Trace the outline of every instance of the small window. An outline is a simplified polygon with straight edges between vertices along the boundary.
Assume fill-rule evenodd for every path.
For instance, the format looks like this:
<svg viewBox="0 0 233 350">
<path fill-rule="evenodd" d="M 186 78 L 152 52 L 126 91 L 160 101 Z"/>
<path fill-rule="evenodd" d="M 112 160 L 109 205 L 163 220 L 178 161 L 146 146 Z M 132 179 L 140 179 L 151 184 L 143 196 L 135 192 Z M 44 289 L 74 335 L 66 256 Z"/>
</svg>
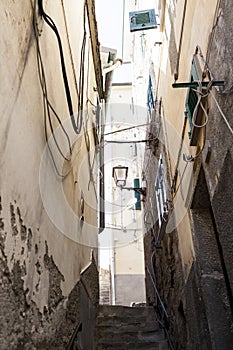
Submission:
<svg viewBox="0 0 233 350">
<path fill-rule="evenodd" d="M 157 25 L 155 13 L 154 9 L 149 9 L 151 10 L 138 11 L 134 11 L 129 13 L 130 26 L 130 30 L 131 32 L 141 30 L 149 29 L 153 28 L 157 28 Z"/>
<path fill-rule="evenodd" d="M 167 200 L 166 189 L 164 171 L 164 167 L 162 157 L 162 155 L 160 155 L 158 166 L 156 179 L 155 183 L 155 187 L 156 199 L 158 215 L 159 223 L 159 227 L 161 227 L 164 216 L 167 214 Z"/>
<path fill-rule="evenodd" d="M 147 104 L 150 118 L 151 120 L 152 115 L 152 111 L 155 107 L 154 100 L 154 94 L 153 87 L 152 83 L 151 76 L 149 76 L 148 88 L 147 93 Z"/>
<path fill-rule="evenodd" d="M 131 157 L 136 157 L 137 155 L 137 145 L 135 142 L 134 144 L 130 146 L 130 153 Z"/>
</svg>

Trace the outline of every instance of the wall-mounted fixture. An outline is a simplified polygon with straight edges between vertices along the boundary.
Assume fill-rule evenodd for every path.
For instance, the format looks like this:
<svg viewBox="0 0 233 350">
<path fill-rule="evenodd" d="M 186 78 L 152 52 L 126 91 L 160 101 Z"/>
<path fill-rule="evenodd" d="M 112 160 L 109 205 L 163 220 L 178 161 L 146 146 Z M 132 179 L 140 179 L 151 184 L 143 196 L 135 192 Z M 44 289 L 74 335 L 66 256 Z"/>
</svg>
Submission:
<svg viewBox="0 0 233 350">
<path fill-rule="evenodd" d="M 206 61 L 202 70 L 203 62 L 203 56 L 201 52 L 199 47 L 197 45 L 192 61 L 191 66 L 190 79 L 188 82 L 174 83 L 172 85 L 173 88 L 188 88 L 187 93 L 185 105 L 186 108 L 185 113 L 185 117 L 187 117 L 189 121 L 190 126 L 190 130 L 188 134 L 190 141 L 190 146 L 197 146 L 199 136 L 199 132 L 202 127 L 205 127 L 208 121 L 208 114 L 206 108 L 207 100 L 209 92 L 213 86 L 217 87 L 225 85 L 223 80 L 214 80 L 210 73 Z M 206 79 L 206 69 L 207 71 L 209 80 Z"/>
<path fill-rule="evenodd" d="M 112 177 L 114 178 L 115 183 L 118 188 L 119 186 L 121 190 L 125 189 L 130 191 L 131 190 L 135 192 L 135 194 L 144 195 L 146 194 L 146 188 L 142 187 L 144 188 L 139 187 L 139 179 L 134 179 L 134 183 L 135 187 L 125 187 L 128 174 L 128 167 L 118 165 L 120 166 L 113 167 L 112 173 Z"/>
<path fill-rule="evenodd" d="M 130 27 L 130 32 L 155 28 L 157 28 L 158 24 L 157 25 L 156 17 L 154 9 L 150 9 L 148 10 L 138 11 L 134 11 L 129 13 Z"/>
</svg>

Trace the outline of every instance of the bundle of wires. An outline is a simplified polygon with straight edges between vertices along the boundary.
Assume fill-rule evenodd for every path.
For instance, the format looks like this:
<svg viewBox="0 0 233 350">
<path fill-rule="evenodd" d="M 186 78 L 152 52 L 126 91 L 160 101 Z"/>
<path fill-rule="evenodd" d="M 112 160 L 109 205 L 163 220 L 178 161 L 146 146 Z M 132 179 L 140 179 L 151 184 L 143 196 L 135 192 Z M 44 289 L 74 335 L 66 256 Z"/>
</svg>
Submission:
<svg viewBox="0 0 233 350">
<path fill-rule="evenodd" d="M 83 67 L 85 52 L 86 37 L 85 22 L 84 25 L 84 34 L 81 53 L 80 72 L 80 77 L 79 82 L 80 86 L 78 100 L 78 107 L 77 122 L 74 117 L 73 106 L 67 75 L 66 70 L 64 57 L 61 39 L 57 28 L 54 22 L 50 16 L 46 14 L 43 8 L 43 0 L 38 0 L 39 13 L 46 23 L 54 32 L 56 36 L 58 44 L 60 56 L 61 66 L 64 85 L 69 112 L 73 128 L 76 133 L 80 133 L 82 125 L 82 119 L 83 101 L 82 97 L 80 100 L 80 94 L 83 95 L 84 75 L 84 71 Z M 84 11 L 85 13 L 85 8 Z"/>
<path fill-rule="evenodd" d="M 52 151 L 48 142 L 48 138 L 47 119 L 48 119 L 51 132 L 53 138 L 56 146 L 59 152 L 63 158 L 67 161 L 69 161 L 72 153 L 71 146 L 71 142 L 69 136 L 64 127 L 58 115 L 48 99 L 47 86 L 46 82 L 45 71 L 43 62 L 39 42 L 39 31 L 37 26 L 35 13 L 34 12 L 33 20 L 33 24 L 35 35 L 36 40 L 37 58 L 38 70 L 40 83 L 43 95 L 44 120 L 44 124 L 45 136 L 48 149 L 54 166 L 57 174 L 60 178 L 65 176 L 60 174 L 55 161 Z M 65 155 L 63 153 L 56 138 L 53 127 L 51 115 L 51 110 L 54 115 L 58 121 L 61 128 L 64 133 L 68 143 L 70 155 L 69 158 Z"/>
<path fill-rule="evenodd" d="M 49 153 L 58 176 L 64 178 L 69 172 L 66 175 L 60 174 L 54 158 L 52 150 L 48 142 L 48 134 L 47 119 L 49 122 L 50 130 L 56 146 L 61 156 L 67 161 L 71 160 L 72 151 L 70 138 L 53 106 L 51 104 L 48 98 L 48 94 L 46 80 L 45 71 L 40 48 L 39 38 L 40 34 L 36 20 L 36 14 L 34 11 L 33 22 L 34 30 L 36 39 L 37 57 L 38 70 L 40 83 L 43 95 L 44 115 L 44 121 L 45 137 Z M 69 113 L 74 131 L 77 135 L 81 132 L 83 121 L 83 100 L 84 78 L 84 68 L 85 52 L 86 40 L 85 17 L 85 6 L 84 9 L 84 30 L 80 61 L 79 84 L 79 88 L 76 86 L 78 101 L 78 107 L 77 120 L 75 120 L 73 109 L 73 105 L 67 76 L 65 63 L 61 39 L 57 28 L 51 17 L 46 14 L 43 8 L 43 0 L 38 0 L 38 6 L 39 14 L 44 20 L 48 26 L 52 29 L 56 36 L 58 44 L 59 50 L 62 74 L 66 97 Z M 51 115 L 51 111 L 57 120 L 67 140 L 70 154 L 69 156 L 64 155 L 55 135 Z"/>
</svg>

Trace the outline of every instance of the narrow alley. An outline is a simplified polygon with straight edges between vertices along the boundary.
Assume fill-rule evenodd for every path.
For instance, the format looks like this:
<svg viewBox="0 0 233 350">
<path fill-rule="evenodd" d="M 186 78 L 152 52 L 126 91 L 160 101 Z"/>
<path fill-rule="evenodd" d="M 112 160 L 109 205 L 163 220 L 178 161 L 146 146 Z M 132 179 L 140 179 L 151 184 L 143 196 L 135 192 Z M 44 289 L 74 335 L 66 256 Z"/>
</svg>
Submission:
<svg viewBox="0 0 233 350">
<path fill-rule="evenodd" d="M 233 233 L 232 224 L 233 202 L 233 98 L 233 19 L 232 0 L 69 0 L 25 0 L 23 4 L 12 0 L 2 0 L 1 5 L 0 67 L 1 153 L 0 167 L 0 346 L 2 350 L 108 350 L 142 349 L 149 350 L 230 350 L 233 342 Z"/>
</svg>

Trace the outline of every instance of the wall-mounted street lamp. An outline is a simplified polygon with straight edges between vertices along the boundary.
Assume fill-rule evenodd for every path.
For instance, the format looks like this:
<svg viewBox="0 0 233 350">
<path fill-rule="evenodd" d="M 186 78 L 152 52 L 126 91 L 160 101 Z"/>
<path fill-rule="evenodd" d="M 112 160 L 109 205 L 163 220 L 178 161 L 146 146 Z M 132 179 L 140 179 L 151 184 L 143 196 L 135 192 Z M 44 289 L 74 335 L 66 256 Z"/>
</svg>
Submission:
<svg viewBox="0 0 233 350">
<path fill-rule="evenodd" d="M 128 167 L 124 166 L 115 166 L 117 167 L 113 167 L 112 173 L 112 177 L 114 178 L 115 183 L 118 188 L 119 186 L 121 190 L 125 189 L 126 190 L 132 190 L 135 192 L 139 194 L 144 195 L 146 194 L 146 190 L 145 188 L 137 187 L 125 187 L 128 174 Z"/>
</svg>

